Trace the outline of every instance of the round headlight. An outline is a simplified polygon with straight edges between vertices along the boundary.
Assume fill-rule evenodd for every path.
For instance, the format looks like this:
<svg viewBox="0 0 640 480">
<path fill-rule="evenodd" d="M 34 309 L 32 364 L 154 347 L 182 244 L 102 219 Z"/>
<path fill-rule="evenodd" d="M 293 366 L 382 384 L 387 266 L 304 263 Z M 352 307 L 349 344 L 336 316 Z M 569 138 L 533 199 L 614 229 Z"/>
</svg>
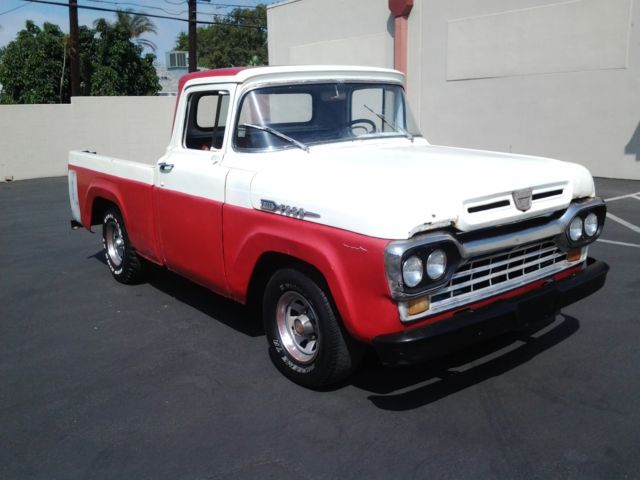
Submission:
<svg viewBox="0 0 640 480">
<path fill-rule="evenodd" d="M 443 250 L 437 249 L 431 253 L 427 259 L 426 268 L 427 274 L 431 280 L 436 280 L 442 277 L 446 271 L 447 261 L 446 253 Z"/>
<path fill-rule="evenodd" d="M 569 226 L 569 238 L 574 242 L 579 240 L 582 238 L 583 228 L 583 220 L 579 217 L 575 217 L 571 222 Z"/>
<path fill-rule="evenodd" d="M 422 260 L 416 256 L 412 256 L 404 261 L 402 268 L 403 282 L 409 287 L 415 287 L 422 281 L 423 277 L 423 273 L 424 269 Z"/>
<path fill-rule="evenodd" d="M 595 213 L 591 212 L 585 217 L 584 224 L 584 231 L 587 236 L 591 237 L 597 233 L 598 227 L 598 219 Z"/>
</svg>

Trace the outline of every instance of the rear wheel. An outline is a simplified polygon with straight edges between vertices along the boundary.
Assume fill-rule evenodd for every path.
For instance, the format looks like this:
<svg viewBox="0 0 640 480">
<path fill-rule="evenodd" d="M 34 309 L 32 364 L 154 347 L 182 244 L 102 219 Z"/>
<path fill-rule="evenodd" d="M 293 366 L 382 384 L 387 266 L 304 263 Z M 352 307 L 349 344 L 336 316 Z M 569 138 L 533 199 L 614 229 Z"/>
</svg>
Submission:
<svg viewBox="0 0 640 480">
<path fill-rule="evenodd" d="M 363 346 L 353 340 L 343 328 L 329 294 L 324 286 L 299 270 L 287 268 L 276 272 L 268 282 L 265 291 L 263 305 L 263 315 L 271 359 L 277 368 L 286 376 L 298 384 L 309 387 L 320 387 L 338 382 L 348 376 L 357 366 L 362 356 Z"/>
<path fill-rule="evenodd" d="M 139 282 L 143 276 L 143 261 L 136 253 L 129 240 L 122 216 L 117 208 L 111 207 L 105 211 L 103 219 L 103 247 L 107 264 L 116 280 L 125 284 L 134 284 Z"/>
</svg>

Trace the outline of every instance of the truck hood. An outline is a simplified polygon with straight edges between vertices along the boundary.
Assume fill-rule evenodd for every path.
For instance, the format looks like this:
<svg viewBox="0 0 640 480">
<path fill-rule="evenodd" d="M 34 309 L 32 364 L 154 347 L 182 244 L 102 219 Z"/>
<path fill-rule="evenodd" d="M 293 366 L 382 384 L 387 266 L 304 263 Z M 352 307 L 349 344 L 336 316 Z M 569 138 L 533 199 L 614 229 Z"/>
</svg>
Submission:
<svg viewBox="0 0 640 480">
<path fill-rule="evenodd" d="M 308 154 L 298 149 L 269 154 L 274 161 L 265 161 L 265 168 L 258 171 L 252 180 L 251 199 L 253 207 L 259 209 L 275 209 L 278 213 L 300 216 L 300 208 L 305 211 L 305 220 L 384 239 L 406 239 L 420 232 L 450 226 L 466 231 L 519 221 L 566 208 L 573 198 L 594 196 L 593 180 L 587 169 L 579 165 L 545 158 L 429 145 L 419 138 L 413 143 L 403 139 L 382 142 L 374 141 L 361 141 L 343 145 L 313 147 Z M 531 188 L 533 197 L 530 208 L 525 211 L 518 210 L 513 192 Z"/>
</svg>

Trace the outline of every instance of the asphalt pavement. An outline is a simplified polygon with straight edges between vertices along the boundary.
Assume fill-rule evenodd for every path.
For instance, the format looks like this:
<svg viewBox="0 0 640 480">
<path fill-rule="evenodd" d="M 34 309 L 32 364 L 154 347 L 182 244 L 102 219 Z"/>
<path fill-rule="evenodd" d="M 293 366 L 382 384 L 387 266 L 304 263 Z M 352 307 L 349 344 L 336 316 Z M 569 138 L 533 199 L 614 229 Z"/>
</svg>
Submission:
<svg viewBox="0 0 640 480">
<path fill-rule="evenodd" d="M 164 270 L 155 271 L 148 283 L 130 287 L 115 282 L 102 260 L 100 235 L 70 230 L 66 178 L 55 178 L 0 184 L 0 479 L 327 479 L 331 478 L 368 479 L 640 479 L 640 193 L 640 182 L 597 179 L 599 193 L 609 201 L 610 218 L 600 241 L 591 247 L 590 254 L 611 264 L 608 282 L 600 292 L 568 308 L 548 327 L 527 338 L 508 337 L 425 365 L 394 369 L 384 368 L 370 355 L 362 369 L 347 383 L 322 393 L 301 388 L 279 374 L 268 359 L 266 342 L 259 321 L 244 309 Z"/>
</svg>

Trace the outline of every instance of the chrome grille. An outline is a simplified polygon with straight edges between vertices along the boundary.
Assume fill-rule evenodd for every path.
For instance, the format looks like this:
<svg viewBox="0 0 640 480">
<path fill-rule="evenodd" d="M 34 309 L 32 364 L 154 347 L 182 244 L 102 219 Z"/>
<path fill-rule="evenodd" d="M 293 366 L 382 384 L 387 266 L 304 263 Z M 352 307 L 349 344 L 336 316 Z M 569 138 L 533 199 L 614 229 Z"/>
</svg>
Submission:
<svg viewBox="0 0 640 480">
<path fill-rule="evenodd" d="M 472 296 L 480 295 L 484 297 L 493 293 L 499 293 L 559 271 L 569 266 L 566 257 L 566 253 L 561 251 L 553 241 L 543 241 L 472 259 L 460 267 L 444 287 L 431 295 L 432 311 L 439 310 L 465 302 Z"/>
</svg>

